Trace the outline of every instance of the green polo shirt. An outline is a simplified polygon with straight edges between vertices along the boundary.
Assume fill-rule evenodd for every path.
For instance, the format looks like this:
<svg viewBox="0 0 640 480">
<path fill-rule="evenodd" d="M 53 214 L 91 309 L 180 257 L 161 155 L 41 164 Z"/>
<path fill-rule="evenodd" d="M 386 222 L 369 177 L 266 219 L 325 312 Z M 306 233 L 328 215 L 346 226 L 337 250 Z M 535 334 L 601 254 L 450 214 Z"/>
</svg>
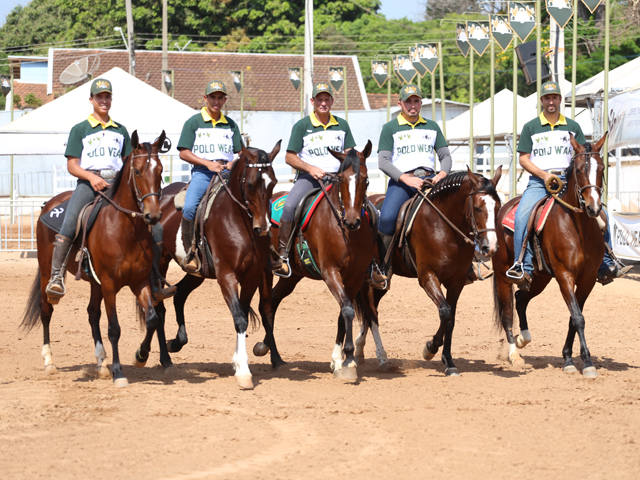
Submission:
<svg viewBox="0 0 640 480">
<path fill-rule="evenodd" d="M 572 133 L 579 144 L 585 144 L 586 140 L 579 124 L 561 114 L 556 124 L 551 124 L 541 111 L 539 116 L 526 123 L 522 130 L 517 150 L 522 153 L 529 153 L 531 161 L 539 168 L 543 170 L 563 170 L 567 168 L 571 161 L 574 152 L 570 142 L 570 133 Z"/>
<path fill-rule="evenodd" d="M 437 123 L 431 120 L 425 120 L 421 115 L 413 125 L 400 113 L 397 118 L 386 123 L 383 127 L 380 135 L 378 151 L 392 151 L 392 164 L 402 172 L 408 172 L 420 167 L 425 167 L 435 171 L 435 154 L 437 150 L 448 145 Z"/>
<path fill-rule="evenodd" d="M 207 108 L 203 107 L 201 111 L 188 119 L 184 124 L 178 144 L 178 150 L 186 149 L 190 150 L 196 155 L 206 160 L 215 160 L 232 161 L 235 153 L 239 152 L 243 145 L 241 135 L 237 125 L 234 121 L 221 113 L 220 118 L 216 121 L 210 116 Z"/>
<path fill-rule="evenodd" d="M 130 154 L 132 149 L 129 135 L 126 128 L 121 124 L 117 124 L 111 119 L 104 125 L 91 114 L 88 118 L 72 127 L 69 135 L 65 152 L 66 157 L 80 158 L 80 167 L 86 170 L 100 170 L 107 169 L 120 170 L 122 166 L 122 158 Z"/>
<path fill-rule="evenodd" d="M 327 172 L 338 172 L 341 163 L 329 153 L 328 149 L 342 152 L 346 149 L 355 147 L 355 143 L 349 125 L 344 119 L 331 115 L 328 123 L 324 125 L 318 119 L 313 111 L 309 116 L 305 117 L 294 124 L 288 144 L 287 150 L 296 153 L 304 162 L 322 169 Z"/>
</svg>

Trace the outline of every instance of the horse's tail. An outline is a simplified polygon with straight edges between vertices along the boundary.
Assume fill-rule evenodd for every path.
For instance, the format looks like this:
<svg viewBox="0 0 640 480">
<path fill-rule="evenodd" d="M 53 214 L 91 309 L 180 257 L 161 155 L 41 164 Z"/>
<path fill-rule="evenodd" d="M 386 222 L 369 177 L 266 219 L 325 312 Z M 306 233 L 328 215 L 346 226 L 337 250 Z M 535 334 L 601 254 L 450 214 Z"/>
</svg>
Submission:
<svg viewBox="0 0 640 480">
<path fill-rule="evenodd" d="M 504 327 L 502 320 L 504 306 L 500 299 L 498 293 L 498 289 L 497 276 L 494 271 L 492 278 L 493 295 L 494 307 L 493 312 L 495 329 L 502 330 Z M 510 295 L 512 295 L 513 288 L 511 284 L 508 285 Z"/>
<path fill-rule="evenodd" d="M 364 324 L 366 320 L 362 306 L 362 302 L 367 301 L 363 297 L 362 288 L 357 294 L 354 302 L 352 302 L 357 320 L 362 324 Z"/>
<path fill-rule="evenodd" d="M 28 332 L 34 328 L 39 323 L 41 316 L 41 302 L 42 298 L 40 274 L 39 266 L 38 268 L 31 289 L 23 317 L 20 327 Z"/>
<path fill-rule="evenodd" d="M 252 330 L 255 329 L 259 328 L 260 323 L 258 315 L 256 313 L 251 306 L 249 306 L 248 313 L 248 318 L 249 324 Z"/>
</svg>

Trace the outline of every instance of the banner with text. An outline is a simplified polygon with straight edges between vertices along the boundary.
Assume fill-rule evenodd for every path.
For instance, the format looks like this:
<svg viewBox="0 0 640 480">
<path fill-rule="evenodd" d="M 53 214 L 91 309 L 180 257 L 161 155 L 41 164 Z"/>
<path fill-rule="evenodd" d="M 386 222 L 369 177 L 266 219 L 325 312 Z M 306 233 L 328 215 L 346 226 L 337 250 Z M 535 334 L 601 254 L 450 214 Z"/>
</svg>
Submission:
<svg viewBox="0 0 640 480">
<path fill-rule="evenodd" d="M 624 214 L 616 212 L 610 212 L 610 228 L 613 250 L 616 255 L 621 258 L 640 261 L 640 214 Z"/>
</svg>

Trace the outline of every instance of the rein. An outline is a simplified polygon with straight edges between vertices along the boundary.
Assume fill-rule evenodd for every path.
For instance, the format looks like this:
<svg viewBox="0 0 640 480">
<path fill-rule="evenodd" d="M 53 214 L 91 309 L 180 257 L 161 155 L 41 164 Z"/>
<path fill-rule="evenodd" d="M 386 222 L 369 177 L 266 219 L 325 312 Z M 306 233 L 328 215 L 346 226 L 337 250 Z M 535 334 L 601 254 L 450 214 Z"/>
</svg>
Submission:
<svg viewBox="0 0 640 480">
<path fill-rule="evenodd" d="M 322 190 L 330 206 L 330 208 L 336 219 L 340 228 L 344 231 L 344 218 L 340 214 L 330 198 L 322 180 L 320 180 L 319 183 Z M 339 183 L 340 181 L 339 177 L 335 174 L 327 174 L 326 176 L 330 179 L 331 183 Z"/>
<path fill-rule="evenodd" d="M 226 191 L 234 202 L 247 213 L 250 219 L 254 216 L 248 207 L 248 203 L 244 197 L 244 191 L 242 188 L 244 203 L 237 199 L 237 198 L 231 191 L 226 180 L 222 176 L 219 172 L 215 172 Z M 273 165 L 270 163 L 248 163 L 244 165 L 242 177 L 240 183 L 243 184 L 246 180 L 246 168 L 267 168 Z"/>
<path fill-rule="evenodd" d="M 564 186 L 562 182 L 558 177 L 554 177 L 561 187 L 555 190 L 550 190 L 549 186 L 545 185 L 551 196 L 557 201 L 571 211 L 578 213 L 584 212 L 584 201 L 582 198 L 582 192 L 589 188 L 595 188 L 602 196 L 602 188 L 592 184 L 588 184 L 576 190 L 576 196 L 580 207 L 576 207 L 563 200 L 559 195 L 560 192 Z M 590 157 L 592 153 L 590 148 L 584 152 L 575 153 L 572 159 L 572 162 L 577 156 L 584 155 Z M 575 165 L 574 164 L 573 172 L 574 180 L 577 187 L 577 177 Z"/>
<path fill-rule="evenodd" d="M 435 205 L 427 196 L 422 189 L 419 189 L 418 192 L 422 197 L 441 217 L 456 233 L 462 237 L 465 242 L 471 245 L 475 245 L 475 242 L 466 235 L 439 209 Z M 473 218 L 472 225 L 474 229 L 474 234 L 479 231 L 477 230 L 475 220 L 472 213 L 471 217 Z M 493 230 L 495 229 L 483 229 L 483 231 Z M 467 198 L 467 199 L 471 198 L 472 192 Z M 431 186 L 427 188 L 433 188 L 432 184 Z M 465 200 L 465 204 L 467 203 Z"/>
</svg>

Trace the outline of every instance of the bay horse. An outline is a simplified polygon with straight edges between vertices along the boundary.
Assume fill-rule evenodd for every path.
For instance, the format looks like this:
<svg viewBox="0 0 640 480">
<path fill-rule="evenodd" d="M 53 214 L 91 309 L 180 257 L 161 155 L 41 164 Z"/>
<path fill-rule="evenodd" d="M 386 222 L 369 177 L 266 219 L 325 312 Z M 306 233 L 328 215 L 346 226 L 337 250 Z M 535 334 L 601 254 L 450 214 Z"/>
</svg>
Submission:
<svg viewBox="0 0 640 480">
<path fill-rule="evenodd" d="M 259 310 L 269 343 L 273 346 L 270 358 L 274 367 L 283 363 L 272 337 L 273 315 L 271 305 L 272 277 L 270 267 L 270 253 L 269 234 L 270 228 L 269 205 L 272 192 L 277 182 L 271 163 L 280 150 L 280 140 L 270 153 L 254 148 L 243 148 L 231 171 L 228 181 L 224 180 L 226 187 L 217 194 L 211 207 L 211 212 L 204 221 L 204 238 L 211 253 L 214 268 L 207 278 L 216 278 L 232 316 L 237 336 L 235 352 L 232 359 L 237 383 L 241 389 L 250 389 L 254 387 L 246 350 L 246 333 L 250 319 L 255 320 L 256 316 L 250 305 L 254 293 L 259 289 Z M 181 238 L 181 211 L 176 209 L 174 196 L 184 188 L 185 183 L 173 183 L 162 190 L 161 203 L 165 254 L 160 271 L 166 272 L 171 258 L 179 262 L 186 256 Z M 167 343 L 170 352 L 177 352 L 188 342 L 184 319 L 184 305 L 188 295 L 204 281 L 204 277 L 188 274 L 177 285 L 177 291 L 173 299 L 178 327 L 176 337 Z M 166 311 L 162 302 L 156 308 L 163 319 Z"/>
<path fill-rule="evenodd" d="M 354 347 L 352 335 L 352 325 L 355 314 L 354 305 L 356 295 L 366 281 L 368 270 L 375 252 L 376 228 L 363 215 L 367 199 L 368 175 L 366 161 L 372 150 L 372 145 L 369 140 L 362 152 L 351 150 L 347 153 L 340 153 L 330 150 L 331 154 L 342 163 L 337 174 L 328 175 L 333 186 L 319 203 L 303 235 L 320 274 L 313 274 L 305 267 L 299 251 L 294 245 L 290 254 L 292 274 L 289 278 L 280 278 L 273 290 L 273 308 L 274 316 L 281 301 L 291 293 L 302 278 L 322 279 L 340 306 L 336 342 L 333 349 L 331 365 L 335 376 L 347 382 L 357 382 L 357 366 L 354 357 Z M 253 347 L 256 355 L 267 354 L 270 338 L 265 337 L 264 343 L 259 342 Z M 274 233 L 272 237 L 273 247 L 277 246 L 278 235 Z"/>
<path fill-rule="evenodd" d="M 570 207 L 554 204 L 546 220 L 541 241 L 542 253 L 550 271 L 535 270 L 529 291 L 518 290 L 515 294 L 515 307 L 519 317 L 520 333 L 515 339 L 512 332 L 513 316 L 513 288 L 505 273 L 513 262 L 513 235 L 502 227 L 502 220 L 508 210 L 519 201 L 520 197 L 516 197 L 503 206 L 498 216 L 497 229 L 499 246 L 497 255 L 493 257 L 494 278 L 493 283 L 495 323 L 503 327 L 509 346 L 509 359 L 514 366 L 521 367 L 525 364 L 517 350 L 525 346 L 531 341 L 526 312 L 530 300 L 541 293 L 554 276 L 570 313 L 568 332 L 562 352 L 564 361 L 563 371 L 569 373 L 578 372 L 572 360 L 572 349 L 576 333 L 580 342 L 580 353 L 583 363 L 583 377 L 592 378 L 597 376 L 585 338 L 585 321 L 582 311 L 587 298 L 596 283 L 598 269 L 604 256 L 604 239 L 599 223 L 602 206 L 602 191 L 604 164 L 599 154 L 606 138 L 606 134 L 593 145 L 581 146 L 570 136 L 575 155 L 566 171 L 566 189 L 562 198 Z M 591 165 L 591 159 L 595 161 L 595 169 Z"/>
<path fill-rule="evenodd" d="M 420 285 L 439 310 L 440 325 L 432 340 L 427 341 L 423 350 L 423 358 L 430 361 L 443 345 L 442 360 L 445 376 L 455 376 L 459 374 L 451 355 L 452 336 L 454 328 L 457 302 L 468 277 L 468 272 L 476 253 L 485 259 L 495 254 L 497 247 L 495 219 L 501 204 L 496 188 L 502 172 L 502 167 L 498 167 L 492 180 L 468 171 L 452 172 L 434 186 L 426 196 L 431 202 L 424 202 L 420 205 L 407 240 L 408 255 L 404 255 L 394 242 L 388 247 L 393 249 L 391 256 L 391 273 L 410 278 L 417 278 Z M 356 341 L 356 358 L 364 358 L 363 350 L 368 329 L 372 327 L 378 359 L 387 358 L 377 330 L 378 318 L 378 305 L 387 290 L 374 290 L 369 287 L 358 296 L 358 313 L 362 315 L 362 329 Z M 385 195 L 376 195 L 371 198 L 377 206 L 382 203 Z M 446 289 L 446 296 L 442 291 L 443 285 Z"/>
<path fill-rule="evenodd" d="M 158 327 L 159 341 L 164 331 L 158 324 L 160 320 L 153 307 L 154 302 L 150 285 L 152 266 L 151 254 L 153 243 L 150 227 L 159 221 L 161 215 L 159 199 L 163 167 L 158 155 L 166 137 L 164 130 L 152 144 L 139 142 L 137 130 L 131 136 L 132 152 L 123 162 L 123 166 L 105 196 L 111 199 L 101 208 L 91 229 L 86 236 L 86 247 L 90 253 L 90 268 L 96 276 L 83 269 L 82 278 L 91 283 L 91 296 L 87 310 L 93 337 L 99 377 L 109 377 L 109 371 L 104 363 L 106 357 L 99 325 L 101 313 L 100 304 L 103 297 L 108 321 L 108 336 L 112 346 L 113 359 L 111 373 L 115 386 L 126 386 L 128 382 L 122 371 L 119 356 L 118 343 L 121 332 L 116 309 L 116 296 L 122 287 L 128 286 L 134 294 L 147 326 L 147 337 L 143 343 L 149 343 L 154 330 Z M 50 275 L 52 255 L 55 232 L 42 222 L 42 218 L 63 202 L 71 197 L 72 192 L 68 191 L 55 196 L 44 205 L 36 227 L 38 268 L 30 293 L 21 326 L 30 331 L 40 320 L 43 328 L 43 346 L 41 351 L 47 373 L 55 373 L 56 369 L 53 360 L 50 344 L 50 323 L 54 307 L 48 300 L 45 290 Z M 76 256 L 79 246 L 77 241 L 72 247 L 67 266 L 70 270 L 78 268 Z M 170 360 L 163 338 L 160 345 L 162 365 L 170 365 Z"/>
</svg>

